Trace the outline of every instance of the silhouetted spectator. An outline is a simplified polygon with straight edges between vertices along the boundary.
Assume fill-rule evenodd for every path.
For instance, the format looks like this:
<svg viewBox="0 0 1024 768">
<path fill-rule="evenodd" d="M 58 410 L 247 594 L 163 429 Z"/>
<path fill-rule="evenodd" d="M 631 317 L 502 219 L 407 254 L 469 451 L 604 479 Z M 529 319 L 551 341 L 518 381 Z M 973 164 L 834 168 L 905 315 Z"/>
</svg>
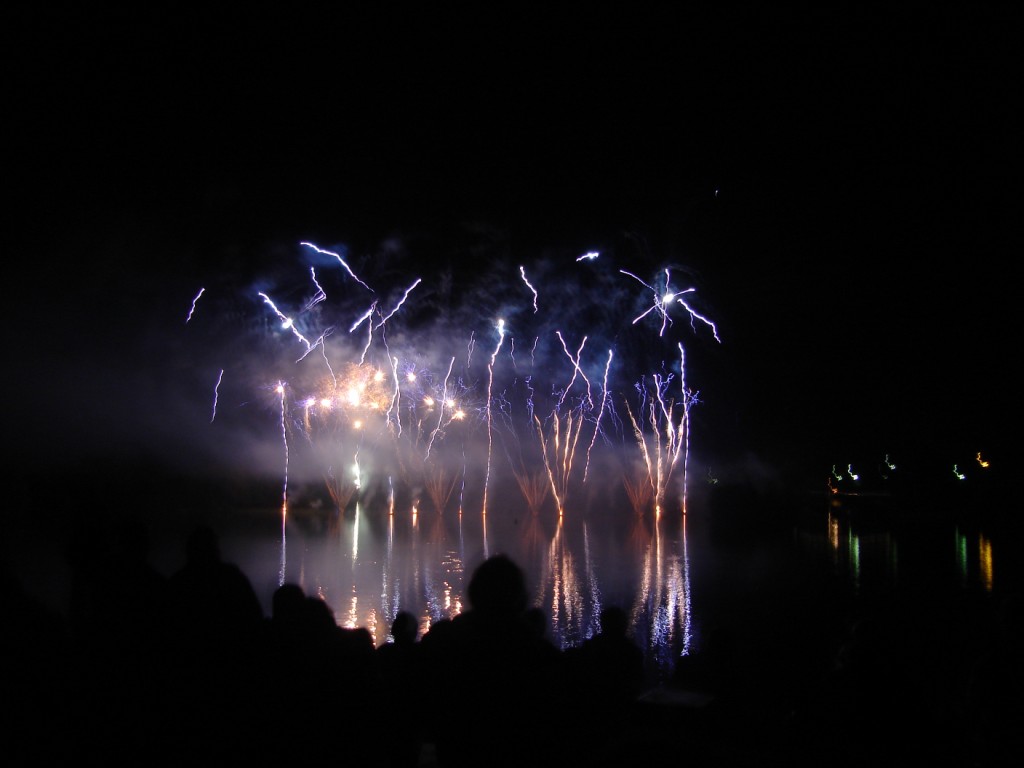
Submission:
<svg viewBox="0 0 1024 768">
<path fill-rule="evenodd" d="M 642 650 L 628 635 L 628 616 L 620 606 L 609 606 L 600 612 L 600 632 L 585 640 L 572 654 L 578 659 L 577 671 L 582 672 L 582 679 L 578 679 L 594 707 L 619 709 L 632 703 L 643 690 L 645 681 L 644 658 Z"/>
<path fill-rule="evenodd" d="M 390 632 L 392 639 L 392 644 L 397 647 L 407 649 L 413 646 L 417 639 L 418 629 L 416 620 L 414 615 L 407 611 L 399 611 L 392 622 Z"/>
<path fill-rule="evenodd" d="M 262 688 L 258 716 L 262 732 L 274 735 L 264 745 L 263 758 L 270 763 L 316 758 L 313 753 L 319 746 L 314 746 L 307 735 L 312 725 L 309 718 L 323 715 L 317 708 L 324 706 L 318 695 L 319 683 L 316 676 L 323 659 L 314 656 L 313 650 L 317 643 L 316 634 L 322 631 L 322 622 L 315 619 L 303 587 L 294 583 L 285 583 L 274 590 L 271 601 L 271 615 L 266 619 L 260 641 L 257 672 Z M 316 739 L 322 738 L 322 734 L 312 732 Z"/>
<path fill-rule="evenodd" d="M 64 619 L 27 591 L 6 560 L 1 560 L 0 566 L 0 677 L 7 706 L 2 729 L 5 762 L 10 765 L 66 765 L 76 759 L 80 745 L 75 737 L 80 733 L 76 721 L 81 715 L 78 706 L 80 702 L 71 683 L 71 675 L 75 674 L 72 640 Z"/>
<path fill-rule="evenodd" d="M 543 639 L 547 639 L 547 616 L 542 608 L 538 606 L 529 606 L 524 613 L 524 619 L 529 627 L 531 627 L 538 637 Z"/>
<path fill-rule="evenodd" d="M 607 760 L 611 757 L 606 751 L 613 742 L 608 735 L 623 732 L 630 721 L 637 698 L 644 689 L 645 675 L 643 652 L 628 634 L 628 616 L 624 610 L 616 606 L 605 607 L 600 614 L 600 631 L 577 647 L 566 649 L 565 654 L 573 700 L 570 706 L 581 743 L 587 745 L 602 745 L 592 757 L 597 760 Z"/>
<path fill-rule="evenodd" d="M 455 617 L 444 633 L 433 641 L 430 654 L 431 695 L 437 697 L 433 736 L 439 762 L 444 766 L 492 765 L 536 765 L 556 760 L 564 680 L 561 651 L 541 636 L 524 616 L 529 604 L 524 572 L 509 557 L 500 554 L 490 557 L 475 569 L 467 588 L 468 610 Z"/>
<path fill-rule="evenodd" d="M 126 513 L 116 512 L 92 518 L 73 532 L 66 553 L 73 577 L 69 607 L 75 658 L 73 681 L 77 687 L 76 698 L 86 704 L 75 718 L 79 743 L 103 762 L 139 760 L 166 726 L 166 645 L 167 579 L 149 561 L 149 535 L 142 521 Z"/>
<path fill-rule="evenodd" d="M 734 694 L 738 683 L 735 670 L 737 653 L 733 636 L 727 626 L 713 625 L 706 630 L 706 634 L 699 647 L 688 654 L 677 659 L 672 676 L 671 683 L 674 688 L 695 692 L 716 697 L 727 697 Z"/>
<path fill-rule="evenodd" d="M 357 762 L 369 757 L 370 745 L 376 743 L 370 732 L 381 713 L 374 707 L 374 647 L 372 637 L 366 628 L 343 628 L 338 625 L 331 607 L 320 597 L 306 594 L 300 585 L 289 583 L 277 588 L 272 596 L 270 618 L 265 622 L 260 647 L 259 677 L 261 681 L 259 722 L 263 734 L 274 733 L 273 739 L 264 742 L 260 756 L 270 763 L 309 764 L 335 759 L 340 744 L 344 744 L 346 758 Z"/>
<path fill-rule="evenodd" d="M 447 683 L 445 671 L 448 657 L 452 654 L 453 632 L 453 622 L 451 618 L 443 617 L 433 622 L 420 639 L 418 644 L 421 672 L 424 688 L 432 700 L 442 694 Z M 425 749 L 433 749 L 435 745 L 434 734 L 445 730 L 451 725 L 446 721 L 447 714 L 445 706 L 423 706 L 421 718 Z"/>
<path fill-rule="evenodd" d="M 275 627 L 287 631 L 293 631 L 301 624 L 304 614 L 306 595 L 304 590 L 300 585 L 288 582 L 278 587 L 272 595 L 270 620 Z"/>
<path fill-rule="evenodd" d="M 310 663 L 307 651 L 311 642 L 310 637 L 315 630 L 310 624 L 305 591 L 299 584 L 285 583 L 273 592 L 271 602 L 271 616 L 265 620 L 260 640 L 259 653 L 260 675 L 265 682 L 268 700 L 291 701 L 305 683 L 306 665 L 316 666 L 315 662 Z"/>
<path fill-rule="evenodd" d="M 374 688 L 379 694 L 378 711 L 387 713 L 386 739 L 390 746 L 383 759 L 385 764 L 397 768 L 404 766 L 417 766 L 419 759 L 423 733 L 420 710 L 422 706 L 421 696 L 424 692 L 417 639 L 418 629 L 415 616 L 408 611 L 399 611 L 391 623 L 390 640 L 377 647 L 376 669 L 378 680 Z"/>
<path fill-rule="evenodd" d="M 222 560 L 218 537 L 211 527 L 203 525 L 196 528 L 188 535 L 185 548 L 186 564 L 168 578 L 169 625 L 176 647 L 188 662 L 207 662 L 219 667 L 222 661 L 230 661 L 251 647 L 262 626 L 263 618 L 262 607 L 248 577 L 236 564 Z"/>
<path fill-rule="evenodd" d="M 222 559 L 218 537 L 211 527 L 203 524 L 190 532 L 185 543 L 186 563 L 168 578 L 168 614 L 167 621 L 173 688 L 174 721 L 189 735 L 180 741 L 180 759 L 191 759 L 200 755 L 212 759 L 237 759 L 241 755 L 251 755 L 256 748 L 251 742 L 256 702 L 255 654 L 264 619 L 261 605 L 248 577 L 237 565 Z"/>
<path fill-rule="evenodd" d="M 310 629 L 305 650 L 311 658 L 317 660 L 316 678 L 323 682 L 325 695 L 334 696 L 343 689 L 348 698 L 370 695 L 370 686 L 374 681 L 375 648 L 372 636 L 365 627 L 343 627 L 338 625 L 332 609 L 323 599 L 315 596 L 307 596 L 304 608 Z"/>
</svg>

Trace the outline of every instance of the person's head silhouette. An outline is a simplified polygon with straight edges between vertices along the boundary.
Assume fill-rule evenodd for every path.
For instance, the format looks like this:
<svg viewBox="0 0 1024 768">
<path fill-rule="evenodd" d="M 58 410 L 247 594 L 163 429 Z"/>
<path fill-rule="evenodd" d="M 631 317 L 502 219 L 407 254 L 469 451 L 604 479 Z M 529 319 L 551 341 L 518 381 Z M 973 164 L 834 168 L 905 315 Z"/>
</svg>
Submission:
<svg viewBox="0 0 1024 768">
<path fill-rule="evenodd" d="M 482 613 L 497 615 L 521 615 L 528 607 L 528 595 L 524 574 L 518 565 L 506 555 L 498 554 L 487 559 L 476 568 L 468 585 L 467 596 L 471 608 Z"/>
<path fill-rule="evenodd" d="M 610 637 L 622 637 L 626 636 L 628 628 L 628 617 L 624 609 L 618 606 L 608 606 L 602 610 L 600 615 L 601 629 L 602 633 Z"/>
<path fill-rule="evenodd" d="M 418 630 L 415 617 L 413 614 L 407 611 L 399 611 L 396 615 L 391 625 L 391 634 L 395 643 L 402 645 L 415 642 Z"/>
</svg>

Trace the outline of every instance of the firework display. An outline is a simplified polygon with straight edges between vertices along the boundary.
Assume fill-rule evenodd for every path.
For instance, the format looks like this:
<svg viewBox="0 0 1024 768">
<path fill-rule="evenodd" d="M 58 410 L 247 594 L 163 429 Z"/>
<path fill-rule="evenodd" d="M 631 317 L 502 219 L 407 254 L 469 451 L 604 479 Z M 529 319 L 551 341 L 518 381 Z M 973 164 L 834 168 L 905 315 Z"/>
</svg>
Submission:
<svg viewBox="0 0 1024 768">
<path fill-rule="evenodd" d="M 669 504 L 685 512 L 690 410 L 699 400 L 686 378 L 686 351 L 678 325 L 695 341 L 720 343 L 716 325 L 694 305 L 696 287 L 674 288 L 671 268 L 661 268 L 649 283 L 630 270 L 606 267 L 599 252 L 512 266 L 503 258 L 469 270 L 469 279 L 450 266 L 388 286 L 375 284 L 394 273 L 364 277 L 351 266 L 344 251 L 301 242 L 294 270 L 279 270 L 279 277 L 230 297 L 252 323 L 229 344 L 211 382 L 211 426 L 224 417 L 224 392 L 230 377 L 249 418 L 255 402 L 263 402 L 268 429 L 272 411 L 279 436 L 283 487 L 282 516 L 288 515 L 289 477 L 318 475 L 337 509 L 343 511 L 358 496 L 386 490 L 414 507 L 429 503 L 439 514 L 451 505 L 488 514 L 495 489 L 512 480 L 530 511 L 540 513 L 547 504 L 561 517 L 585 485 L 615 479 L 641 513 L 661 514 Z M 217 312 L 211 290 L 201 286 L 188 307 L 186 325 L 199 325 L 205 311 Z M 388 272 L 370 260 L 370 273 Z"/>
</svg>

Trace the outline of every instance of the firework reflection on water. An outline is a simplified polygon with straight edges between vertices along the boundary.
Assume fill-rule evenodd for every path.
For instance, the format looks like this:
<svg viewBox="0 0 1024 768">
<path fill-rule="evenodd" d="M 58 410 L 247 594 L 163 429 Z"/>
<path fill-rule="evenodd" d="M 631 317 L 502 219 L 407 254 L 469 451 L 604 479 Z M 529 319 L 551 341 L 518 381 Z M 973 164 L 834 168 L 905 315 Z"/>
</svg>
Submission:
<svg viewBox="0 0 1024 768">
<path fill-rule="evenodd" d="M 588 517 L 574 510 L 571 515 L 534 514 L 527 508 L 485 516 L 417 509 L 396 510 L 356 507 L 334 522 L 317 519 L 330 513 L 292 510 L 289 520 L 286 581 L 299 583 L 307 593 L 321 596 L 331 607 L 340 626 L 367 626 L 378 645 L 386 640 L 387 627 L 400 609 L 416 614 L 421 634 L 439 620 L 453 617 L 467 608 L 465 593 L 473 569 L 488 556 L 500 552 L 509 554 L 526 570 L 533 605 L 540 607 L 548 618 L 547 635 L 561 648 L 574 647 L 600 630 L 599 616 L 602 608 L 615 603 L 631 614 L 631 634 L 644 646 L 656 675 L 669 675 L 674 658 L 689 651 L 693 603 L 685 520 L 681 516 L 655 521 L 635 517 L 627 511 L 609 523 L 610 511 Z M 247 560 L 258 571 L 253 584 L 269 593 L 278 579 L 266 565 Z"/>
</svg>

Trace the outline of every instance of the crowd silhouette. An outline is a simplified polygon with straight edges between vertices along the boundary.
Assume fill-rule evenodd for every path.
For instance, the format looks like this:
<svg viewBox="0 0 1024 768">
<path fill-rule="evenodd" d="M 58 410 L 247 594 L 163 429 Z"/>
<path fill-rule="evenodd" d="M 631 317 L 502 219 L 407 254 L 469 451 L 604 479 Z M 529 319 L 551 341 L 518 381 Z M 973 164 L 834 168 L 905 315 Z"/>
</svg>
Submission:
<svg viewBox="0 0 1024 768">
<path fill-rule="evenodd" d="M 770 764 L 781 756 L 798 765 L 801 757 L 786 736 L 729 752 L 729 743 L 753 738 L 755 731 L 736 732 L 756 718 L 841 739 L 849 722 L 893 740 L 906 728 L 896 717 L 921 701 L 912 698 L 888 699 L 884 718 L 872 715 L 881 691 L 914 660 L 916 684 L 924 685 L 933 667 L 921 667 L 921 655 L 884 634 L 878 615 L 860 616 L 837 647 L 835 669 L 820 680 L 800 711 L 739 718 L 734 649 L 723 631 L 701 652 L 679 662 L 671 688 L 703 694 L 698 699 L 651 697 L 641 649 L 629 635 L 629 616 L 620 605 L 601 610 L 599 631 L 575 647 L 561 649 L 547 636 L 545 612 L 529 602 L 526 578 L 517 563 L 502 553 L 487 558 L 473 571 L 466 590 L 467 608 L 456 616 L 420 626 L 415 615 L 398 609 L 378 646 L 367 628 L 340 627 L 330 604 L 293 582 L 276 588 L 267 617 L 245 572 L 223 558 L 215 530 L 199 525 L 185 538 L 183 565 L 166 577 L 147 562 L 148 542 L 142 527 L 120 521 L 71 540 L 66 555 L 72 578 L 67 616 L 43 607 L 4 562 L 0 586 L 4 619 L 1 650 L 4 688 L 13 710 L 5 719 L 5 752 L 14 765 L 62 764 L 89 758 L 111 765 L 253 764 L 375 763 L 395 768 L 588 764 L 615 765 L 670 757 L 683 748 L 690 764 L 718 764 L 724 754 L 743 755 L 745 764 Z M 964 694 L 943 711 L 946 717 L 961 705 L 968 713 L 966 746 L 977 765 L 999 765 L 1000 746 L 1017 743 L 1015 720 L 993 703 L 995 690 L 1006 693 L 1021 679 L 1014 604 L 1008 603 L 990 643 L 978 646 L 963 680 Z M 884 752 L 873 739 L 871 748 L 845 752 L 847 764 L 884 764 Z M 927 752 L 933 764 L 955 764 L 966 755 L 935 744 Z M 682 740 L 648 738 L 663 727 Z M 905 746 L 901 759 L 912 759 L 913 748 Z"/>
<path fill-rule="evenodd" d="M 526 580 L 519 566 L 505 555 L 494 555 L 478 565 L 467 586 L 467 610 L 421 629 L 414 614 L 400 610 L 392 617 L 386 640 L 376 647 L 369 629 L 340 627 L 329 604 L 296 583 L 283 583 L 272 593 L 270 614 L 265 617 L 252 583 L 239 566 L 223 559 L 216 530 L 199 524 L 184 538 L 182 565 L 165 577 L 148 562 L 149 543 L 142 527 L 128 520 L 85 526 L 72 537 L 66 553 L 72 580 L 67 618 L 44 608 L 3 564 L 3 608 L 6 618 L 3 635 L 4 683 L 17 714 L 8 719 L 8 753 L 16 764 L 64 763 L 89 755 L 109 765 L 249 764 L 266 761 L 300 765 L 329 760 L 357 763 L 372 761 L 397 768 L 434 764 L 439 766 L 553 764 L 576 698 L 574 684 L 597 702 L 637 695 L 642 668 L 616 671 L 617 657 L 595 636 L 593 649 L 571 661 L 545 634 L 545 613 L 529 603 Z M 606 611 L 601 620 L 614 625 L 614 643 L 630 644 L 623 624 Z M 627 664 L 643 657 L 634 645 Z"/>
</svg>

